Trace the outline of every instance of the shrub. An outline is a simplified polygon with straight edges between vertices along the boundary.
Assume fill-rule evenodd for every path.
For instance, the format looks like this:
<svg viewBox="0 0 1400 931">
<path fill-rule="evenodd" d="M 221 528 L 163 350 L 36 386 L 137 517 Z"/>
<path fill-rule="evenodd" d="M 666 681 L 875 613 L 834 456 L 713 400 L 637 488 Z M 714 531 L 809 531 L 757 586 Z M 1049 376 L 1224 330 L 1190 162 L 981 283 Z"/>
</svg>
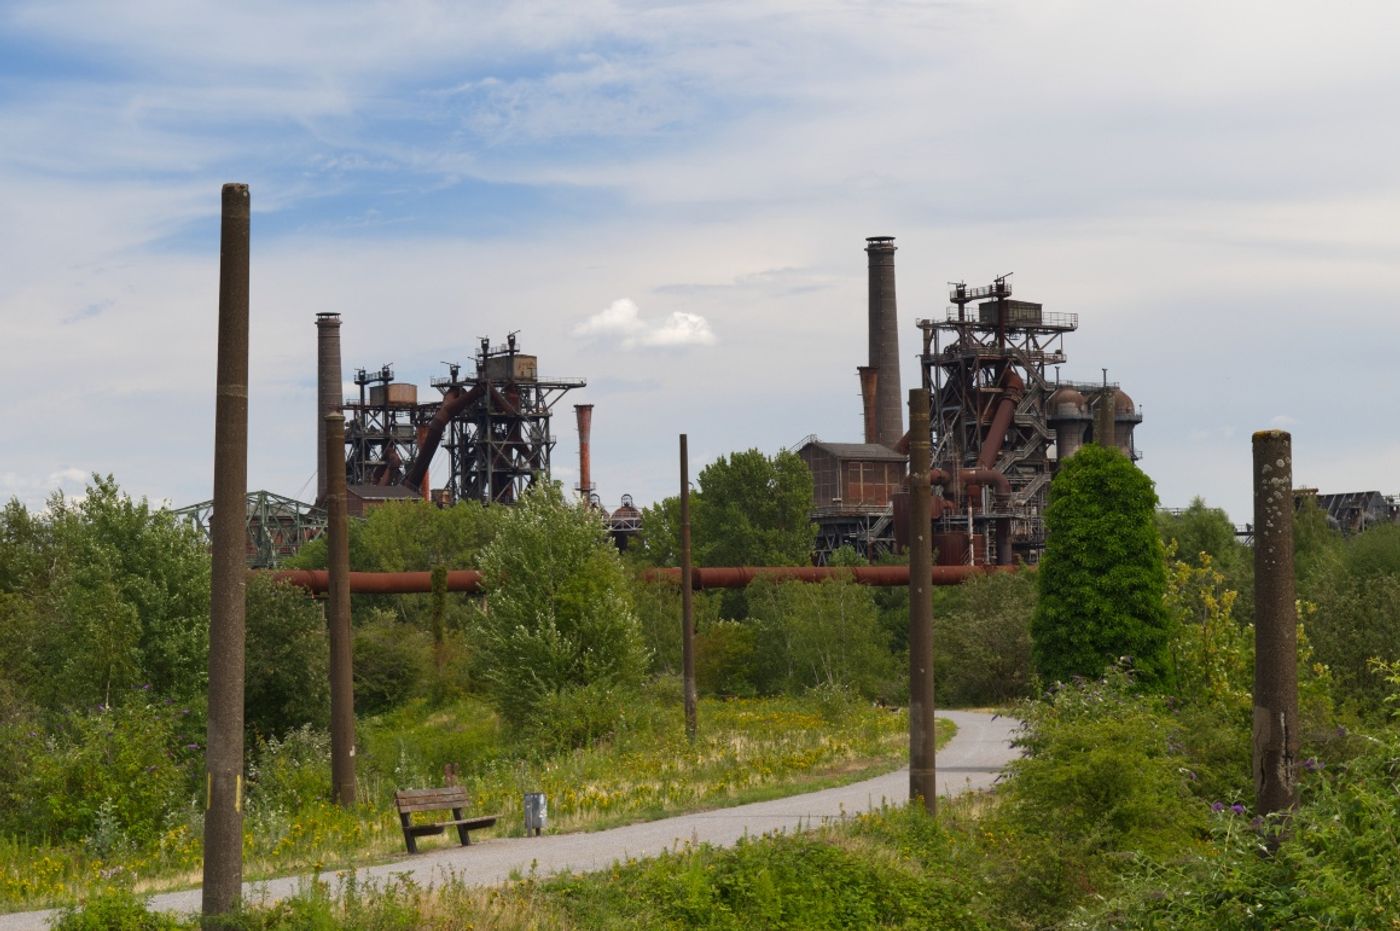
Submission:
<svg viewBox="0 0 1400 931">
<path fill-rule="evenodd" d="M 375 610 L 367 620 L 355 630 L 353 649 L 354 697 L 357 714 L 375 714 L 396 707 L 420 692 L 430 680 L 433 668 L 431 636 L 418 628 L 400 621 L 389 611 Z"/>
<path fill-rule="evenodd" d="M 590 685 L 625 691 L 639 687 L 648 661 L 622 563 L 597 512 L 566 503 L 556 486 L 539 485 L 529 491 L 501 520 L 499 531 L 483 555 L 482 566 L 489 598 L 472 630 L 477 676 L 506 720 L 517 726 L 540 721 L 539 709 L 569 689 Z"/>
<path fill-rule="evenodd" d="M 306 592 L 288 584 L 275 581 L 264 574 L 254 574 L 247 587 L 246 602 L 245 724 L 250 733 L 274 737 L 304 725 L 325 727 L 329 719 L 328 640 L 322 610 Z"/>
<path fill-rule="evenodd" d="M 934 612 L 935 683 L 941 703 L 957 706 L 999 705 L 1029 696 L 1032 679 L 1030 625 L 1036 602 L 1036 577 L 1027 571 L 975 577 L 962 584 L 958 606 L 945 615 Z"/>
<path fill-rule="evenodd" d="M 0 811 L 0 827 L 21 836 L 75 841 L 96 835 L 101 820 L 102 842 L 109 847 L 144 844 L 156 838 L 172 814 L 183 814 L 193 793 L 193 773 L 198 770 L 203 732 L 202 718 L 193 709 L 156 702 L 138 704 L 134 697 L 124 697 L 123 704 L 67 715 L 57 732 L 42 743 L 31 741 L 28 763 L 10 798 L 16 805 Z"/>
</svg>

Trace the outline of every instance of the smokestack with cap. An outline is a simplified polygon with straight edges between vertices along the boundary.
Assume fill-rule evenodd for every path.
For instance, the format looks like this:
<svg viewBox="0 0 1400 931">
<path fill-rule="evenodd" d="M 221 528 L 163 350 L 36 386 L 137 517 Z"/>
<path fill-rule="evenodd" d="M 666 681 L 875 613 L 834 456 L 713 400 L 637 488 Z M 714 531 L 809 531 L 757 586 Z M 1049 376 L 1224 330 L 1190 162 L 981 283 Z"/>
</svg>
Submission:
<svg viewBox="0 0 1400 931">
<path fill-rule="evenodd" d="M 876 442 L 893 448 L 903 436 L 901 387 L 894 261 L 895 246 L 893 236 L 867 237 L 869 289 L 869 367 L 876 372 Z"/>
<path fill-rule="evenodd" d="M 590 444 L 592 404 L 575 405 L 579 438 L 579 481 L 577 489 L 582 500 L 587 502 L 594 488 L 591 478 L 591 448 Z"/>
<path fill-rule="evenodd" d="M 317 313 L 316 320 L 318 335 L 318 353 L 317 362 L 318 384 L 317 411 L 317 503 L 324 502 L 327 492 L 328 468 L 325 438 L 325 415 L 340 412 L 342 383 L 340 338 L 339 333 L 341 321 L 339 313 Z"/>
</svg>

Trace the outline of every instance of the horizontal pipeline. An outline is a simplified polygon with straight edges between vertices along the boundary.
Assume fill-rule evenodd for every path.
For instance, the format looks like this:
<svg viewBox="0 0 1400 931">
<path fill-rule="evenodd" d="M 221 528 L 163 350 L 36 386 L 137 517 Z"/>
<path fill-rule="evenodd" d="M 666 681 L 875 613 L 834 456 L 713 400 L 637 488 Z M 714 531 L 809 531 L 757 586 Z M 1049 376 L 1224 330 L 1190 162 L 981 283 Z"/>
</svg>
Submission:
<svg viewBox="0 0 1400 931">
<path fill-rule="evenodd" d="M 427 571 L 385 572 L 353 572 L 349 573 L 351 594 L 403 594 L 432 592 L 432 573 Z M 270 573 L 274 579 L 304 588 L 313 593 L 325 593 L 329 586 L 329 574 L 327 570 L 277 570 Z M 475 570 L 456 570 L 447 572 L 447 592 L 483 593 L 482 573 Z"/>
<path fill-rule="evenodd" d="M 859 584 L 883 587 L 907 586 L 909 582 L 909 568 L 906 564 L 893 566 L 823 567 L 804 566 L 796 567 L 700 567 L 692 569 L 692 586 L 697 590 L 715 588 L 743 588 L 755 580 L 817 582 L 833 579 L 849 579 Z M 959 566 L 933 566 L 931 582 L 935 585 L 958 585 L 972 576 L 1013 569 L 1009 566 Z M 647 581 L 666 581 L 679 584 L 681 571 L 676 568 L 657 568 L 644 571 L 643 579 Z"/>
<path fill-rule="evenodd" d="M 692 569 L 693 586 L 696 590 L 745 587 L 755 580 L 817 582 L 833 579 L 849 579 L 859 584 L 881 587 L 906 586 L 910 580 L 908 566 L 890 566 L 830 567 L 706 567 Z M 432 589 L 432 572 L 350 572 L 350 589 L 353 594 L 393 594 L 430 593 Z M 1012 570 L 1010 566 L 935 566 L 932 570 L 932 585 L 957 585 L 975 575 Z M 274 578 L 319 594 L 327 591 L 329 583 L 327 570 L 277 570 L 269 573 Z M 481 593 L 485 590 L 481 572 L 474 570 L 456 570 L 447 572 L 446 591 L 468 593 Z M 644 581 L 679 583 L 681 571 L 677 568 L 655 568 L 643 571 Z"/>
</svg>

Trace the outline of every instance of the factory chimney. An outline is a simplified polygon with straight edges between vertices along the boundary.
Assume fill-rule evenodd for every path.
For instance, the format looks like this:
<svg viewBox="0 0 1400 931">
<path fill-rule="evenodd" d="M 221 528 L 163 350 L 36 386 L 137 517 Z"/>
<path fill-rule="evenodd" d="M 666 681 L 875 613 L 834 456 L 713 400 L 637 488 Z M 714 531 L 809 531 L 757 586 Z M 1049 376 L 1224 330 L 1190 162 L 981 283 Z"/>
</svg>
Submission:
<svg viewBox="0 0 1400 931">
<path fill-rule="evenodd" d="M 318 356 L 317 361 L 318 387 L 316 421 L 317 425 L 317 504 L 323 503 L 327 490 L 328 470 L 325 437 L 325 415 L 340 412 L 342 383 L 340 337 L 341 320 L 339 313 L 317 313 L 316 324 L 318 331 Z"/>
<path fill-rule="evenodd" d="M 899 442 L 903 434 L 901 387 L 894 261 L 895 246 L 893 237 L 867 237 L 869 289 L 869 367 L 876 373 L 876 442 L 892 448 Z"/>
<path fill-rule="evenodd" d="M 587 502 L 594 488 L 591 478 L 591 448 L 590 444 L 591 420 L 594 404 L 580 404 L 575 406 L 579 439 L 579 482 L 577 488 L 582 501 Z"/>
</svg>

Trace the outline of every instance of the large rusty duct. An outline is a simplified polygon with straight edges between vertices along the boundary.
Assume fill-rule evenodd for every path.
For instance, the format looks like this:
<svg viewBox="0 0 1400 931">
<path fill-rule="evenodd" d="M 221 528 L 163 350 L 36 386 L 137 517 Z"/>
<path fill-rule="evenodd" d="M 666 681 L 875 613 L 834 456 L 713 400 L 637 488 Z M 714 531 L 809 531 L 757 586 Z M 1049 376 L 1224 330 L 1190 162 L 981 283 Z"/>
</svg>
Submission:
<svg viewBox="0 0 1400 931">
<path fill-rule="evenodd" d="M 317 379 L 318 383 L 316 419 L 317 427 L 317 504 L 323 502 L 326 496 L 328 476 L 325 415 L 341 412 L 342 371 L 340 337 L 341 318 L 339 314 L 326 312 L 316 314 L 317 338 Z"/>
<path fill-rule="evenodd" d="M 869 368 L 875 371 L 875 387 L 876 442 L 892 448 L 899 442 L 903 434 L 903 425 L 894 254 L 896 250 L 893 236 L 867 237 L 868 281 Z"/>
</svg>

